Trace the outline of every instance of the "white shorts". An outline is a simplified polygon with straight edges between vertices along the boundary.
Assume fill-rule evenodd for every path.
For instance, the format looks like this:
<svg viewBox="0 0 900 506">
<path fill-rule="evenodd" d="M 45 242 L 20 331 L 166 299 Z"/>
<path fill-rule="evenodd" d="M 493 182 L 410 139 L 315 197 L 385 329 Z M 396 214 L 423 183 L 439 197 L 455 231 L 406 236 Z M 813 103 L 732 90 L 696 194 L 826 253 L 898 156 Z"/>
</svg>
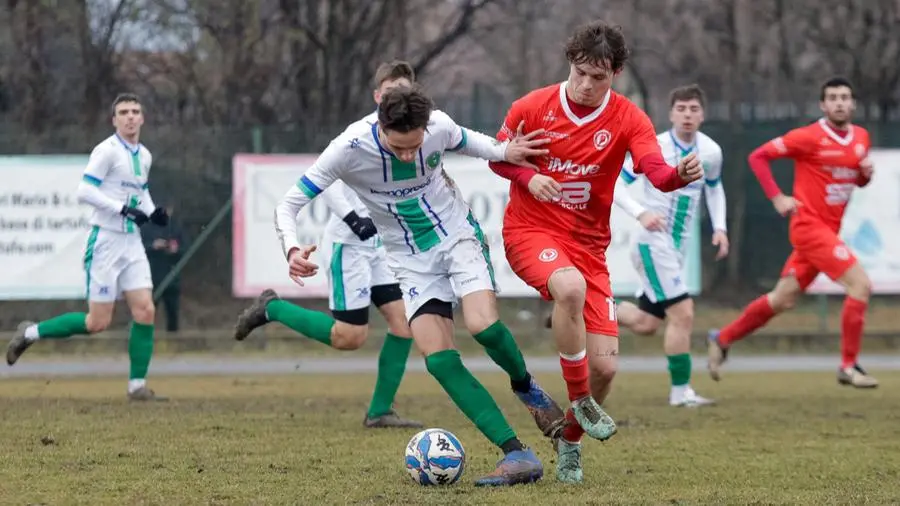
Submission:
<svg viewBox="0 0 900 506">
<path fill-rule="evenodd" d="M 153 289 L 150 267 L 140 235 L 136 233 L 124 233 L 93 227 L 89 236 L 84 255 L 84 266 L 86 274 L 87 298 L 89 302 L 114 302 L 124 292 L 141 289 Z"/>
<path fill-rule="evenodd" d="M 474 230 L 444 240 L 431 250 L 413 255 L 389 255 L 389 265 L 396 275 L 403 293 L 407 319 L 409 320 L 428 300 L 435 299 L 456 305 L 458 300 L 472 293 L 485 290 L 497 291 L 487 244 L 477 238 Z"/>
<path fill-rule="evenodd" d="M 347 311 L 367 308 L 371 302 L 371 288 L 377 286 L 397 284 L 397 280 L 388 265 L 387 256 L 384 248 L 340 243 L 332 243 L 330 260 L 326 269 L 326 274 L 329 286 L 329 308 L 333 311 Z"/>
<path fill-rule="evenodd" d="M 683 255 L 673 248 L 647 243 L 637 242 L 632 249 L 631 256 L 632 262 L 642 281 L 638 296 L 645 295 L 652 303 L 660 303 L 689 293 L 685 281 Z"/>
</svg>

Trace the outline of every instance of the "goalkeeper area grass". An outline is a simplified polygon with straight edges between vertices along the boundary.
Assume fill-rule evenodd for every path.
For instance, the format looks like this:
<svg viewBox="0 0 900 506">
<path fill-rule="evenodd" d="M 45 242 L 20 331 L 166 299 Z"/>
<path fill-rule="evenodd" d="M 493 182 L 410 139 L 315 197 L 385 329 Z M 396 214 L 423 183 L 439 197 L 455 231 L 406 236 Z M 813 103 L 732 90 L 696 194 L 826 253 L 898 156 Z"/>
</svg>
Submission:
<svg viewBox="0 0 900 506">
<path fill-rule="evenodd" d="M 500 455 L 453 406 L 434 380 L 423 373 L 408 373 L 395 404 L 401 414 L 456 433 L 467 451 L 467 468 L 459 483 L 448 487 L 425 488 L 413 483 L 404 469 L 404 447 L 416 430 L 363 429 L 362 422 L 374 380 L 372 375 L 229 376 L 151 379 L 150 387 L 172 399 L 169 403 L 129 404 L 125 398 L 126 379 L 6 379 L 0 382 L 2 437 L 0 441 L 0 503 L 9 504 L 173 505 L 378 504 L 548 504 L 887 504 L 900 502 L 900 394 L 900 372 L 871 371 L 883 382 L 877 390 L 861 391 L 837 386 L 833 373 L 729 373 L 719 385 L 695 373 L 694 387 L 700 394 L 718 399 L 718 406 L 694 409 L 667 407 L 668 376 L 664 371 L 652 374 L 619 374 L 606 410 L 619 422 L 619 433 L 607 443 L 584 440 L 585 483 L 567 487 L 554 481 L 555 454 L 500 374 L 477 374 L 494 396 L 522 439 L 534 448 L 546 467 L 544 479 L 536 484 L 488 490 L 473 487 L 474 478 L 491 470 Z M 537 376 L 560 402 L 566 399 L 563 381 L 557 373 Z"/>
</svg>

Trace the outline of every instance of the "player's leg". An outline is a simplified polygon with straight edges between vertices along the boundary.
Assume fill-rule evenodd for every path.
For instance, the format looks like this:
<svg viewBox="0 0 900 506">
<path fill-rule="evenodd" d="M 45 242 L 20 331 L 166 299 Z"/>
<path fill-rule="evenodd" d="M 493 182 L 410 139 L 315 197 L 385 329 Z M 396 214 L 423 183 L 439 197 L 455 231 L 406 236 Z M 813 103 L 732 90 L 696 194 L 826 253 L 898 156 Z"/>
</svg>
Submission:
<svg viewBox="0 0 900 506">
<path fill-rule="evenodd" d="M 154 348 L 155 308 L 152 296 L 153 288 L 151 270 L 140 238 L 137 234 L 127 235 L 127 257 L 128 263 L 119 275 L 118 284 L 123 293 L 133 320 L 129 334 L 128 351 L 130 363 L 129 379 L 127 392 L 129 400 L 140 401 L 166 401 L 167 398 L 159 396 L 146 386 L 146 379 Z"/>
<path fill-rule="evenodd" d="M 664 351 L 667 357 L 671 385 L 670 390 L 669 402 L 671 406 L 688 407 L 694 407 L 713 404 L 712 400 L 698 395 L 691 386 L 692 360 L 690 352 L 691 335 L 693 331 L 694 309 L 694 303 L 688 294 L 684 293 L 661 303 L 665 308 L 667 322 L 664 334 Z"/>
<path fill-rule="evenodd" d="M 873 388 L 878 386 L 878 381 L 864 370 L 858 363 L 858 358 L 868 303 L 871 292 L 871 282 L 867 274 L 854 255 L 835 233 L 823 230 L 813 235 L 811 231 L 806 234 L 795 234 L 798 239 L 805 236 L 815 237 L 815 242 L 810 238 L 809 249 L 803 252 L 813 265 L 830 278 L 844 286 L 846 292 L 841 317 L 841 362 L 837 377 L 838 384 L 853 386 L 857 388 Z M 803 246 L 808 247 L 804 240 Z"/>
<path fill-rule="evenodd" d="M 412 335 L 406 318 L 402 292 L 387 264 L 384 248 L 371 249 L 371 301 L 379 310 L 388 324 L 388 330 L 378 357 L 378 372 L 372 399 L 364 421 L 366 427 L 397 427 L 420 428 L 424 426 L 419 422 L 402 418 L 393 410 L 394 398 L 404 375 L 412 342 Z"/>
<path fill-rule="evenodd" d="M 363 345 L 368 335 L 369 301 L 369 267 L 366 263 L 354 260 L 359 251 L 356 247 L 336 243 L 332 250 L 332 256 L 326 273 L 329 285 L 329 305 L 332 315 L 323 312 L 307 309 L 279 298 L 274 290 L 268 289 L 262 292 L 252 304 L 239 315 L 235 328 L 235 340 L 244 340 L 253 330 L 270 322 L 278 322 L 300 334 L 338 350 L 354 350 Z"/>
<path fill-rule="evenodd" d="M 90 334 L 100 332 L 108 328 L 112 320 L 118 289 L 117 284 L 118 272 L 116 264 L 122 253 L 122 245 L 115 240 L 117 235 L 94 227 L 89 235 L 84 258 L 84 266 L 86 277 L 86 295 L 88 302 L 88 312 L 71 312 L 62 314 L 41 322 L 24 321 L 19 324 L 16 332 L 8 345 L 6 357 L 8 365 L 13 365 L 31 345 L 41 339 L 63 339 L 78 335 Z"/>
<path fill-rule="evenodd" d="M 746 306 L 739 317 L 721 329 L 710 329 L 708 343 L 708 369 L 712 378 L 718 382 L 721 377 L 721 369 L 727 358 L 729 350 L 732 344 L 751 334 L 768 323 L 776 315 L 793 308 L 806 287 L 818 276 L 818 270 L 807 261 L 802 254 L 795 251 L 789 257 L 782 271 L 782 276 L 771 291 L 757 298 Z"/>
<path fill-rule="evenodd" d="M 513 271 L 527 284 L 538 290 L 542 297 L 554 300 L 551 326 L 560 356 L 562 374 L 567 386 L 568 395 L 574 410 L 585 415 L 578 418 L 579 423 L 588 421 L 587 413 L 603 412 L 601 408 L 595 403 L 589 394 L 589 373 L 585 344 L 584 311 L 586 291 L 586 280 L 567 255 L 560 243 L 549 235 L 540 232 L 503 229 L 507 259 Z M 592 437 L 603 439 L 610 437 L 613 429 L 589 423 L 585 428 Z M 596 422 L 602 419 L 591 416 Z"/>
<path fill-rule="evenodd" d="M 479 430 L 486 438 L 503 451 L 504 457 L 497 465 L 494 471 L 476 481 L 476 486 L 498 486 L 532 482 L 542 478 L 544 468 L 532 450 L 528 449 L 518 437 L 489 393 L 464 365 L 453 341 L 452 305 L 449 301 L 454 299 L 452 287 L 446 276 L 398 271 L 411 330 L 417 346 L 424 356 L 427 370 L 443 388 L 453 402 Z"/>
</svg>

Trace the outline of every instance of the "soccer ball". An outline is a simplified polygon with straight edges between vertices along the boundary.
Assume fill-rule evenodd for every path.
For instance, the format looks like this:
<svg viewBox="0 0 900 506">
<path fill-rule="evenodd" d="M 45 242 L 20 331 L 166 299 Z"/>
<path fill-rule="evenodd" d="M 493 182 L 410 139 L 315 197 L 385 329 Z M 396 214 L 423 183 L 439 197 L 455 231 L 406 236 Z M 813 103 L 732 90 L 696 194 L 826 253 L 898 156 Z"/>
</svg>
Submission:
<svg viewBox="0 0 900 506">
<path fill-rule="evenodd" d="M 454 483 L 462 476 L 465 465 L 465 452 L 463 447 L 456 436 L 450 432 L 439 428 L 430 428 L 422 431 L 413 436 L 406 447 L 405 456 L 406 469 L 414 481 L 421 485 L 449 485 Z"/>
</svg>

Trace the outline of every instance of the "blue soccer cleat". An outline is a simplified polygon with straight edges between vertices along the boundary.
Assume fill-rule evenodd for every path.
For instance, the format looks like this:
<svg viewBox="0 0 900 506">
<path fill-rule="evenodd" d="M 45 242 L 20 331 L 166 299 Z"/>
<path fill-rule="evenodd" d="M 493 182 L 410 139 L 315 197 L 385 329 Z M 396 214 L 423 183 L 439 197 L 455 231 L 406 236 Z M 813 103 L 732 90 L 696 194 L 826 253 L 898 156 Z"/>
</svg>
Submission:
<svg viewBox="0 0 900 506">
<path fill-rule="evenodd" d="M 525 405 L 533 417 L 539 429 L 546 437 L 552 438 L 559 437 L 561 431 L 565 424 L 565 414 L 559 405 L 532 378 L 530 383 L 528 392 L 515 392 L 520 401 Z"/>
<path fill-rule="evenodd" d="M 494 471 L 476 481 L 474 486 L 508 486 L 535 482 L 543 477 L 543 466 L 531 449 L 509 452 L 498 463 Z"/>
</svg>

